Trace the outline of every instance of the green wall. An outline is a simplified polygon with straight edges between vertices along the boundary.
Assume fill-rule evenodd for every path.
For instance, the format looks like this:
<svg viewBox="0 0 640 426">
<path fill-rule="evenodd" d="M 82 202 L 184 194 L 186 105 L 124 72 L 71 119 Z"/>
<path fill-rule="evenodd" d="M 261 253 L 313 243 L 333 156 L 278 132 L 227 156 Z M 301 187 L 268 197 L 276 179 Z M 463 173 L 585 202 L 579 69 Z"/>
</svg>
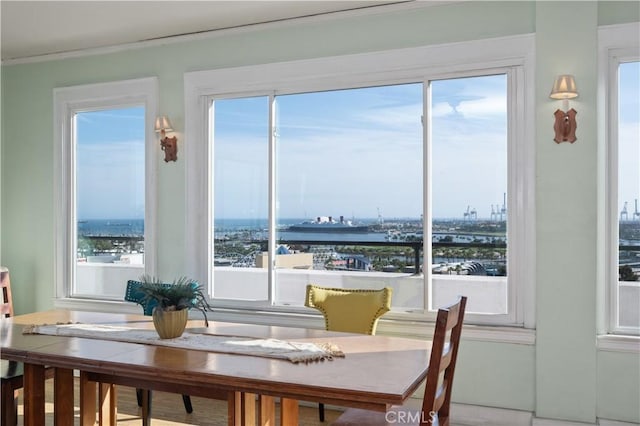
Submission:
<svg viewBox="0 0 640 426">
<path fill-rule="evenodd" d="M 598 3 L 598 25 L 612 25 L 626 23 L 637 22 L 640 16 L 640 2 L 635 0 L 628 1 L 602 1 Z"/>
<path fill-rule="evenodd" d="M 538 416 L 592 422 L 596 413 L 596 349 L 594 343 L 596 332 L 595 310 L 596 274 L 596 169 L 597 134 L 596 130 L 597 16 L 597 2 L 540 2 L 536 10 L 536 114 L 537 176 L 536 185 L 537 221 L 537 309 L 536 369 L 547 373 L 538 376 L 536 395 Z M 559 103 L 548 101 L 550 85 L 558 74 L 574 74 L 581 95 L 570 105 L 578 111 L 578 140 L 575 144 L 553 142 L 553 114 Z M 567 30 L 566 21 L 571 17 L 571 31 Z M 564 401 L 562 407 L 556 401 Z"/>
<path fill-rule="evenodd" d="M 536 145 L 536 226 L 537 250 L 536 307 L 537 329 L 535 346 L 471 341 L 462 346 L 453 397 L 458 402 L 533 411 L 537 416 L 594 423 L 596 416 L 640 423 L 636 401 L 640 400 L 640 355 L 596 351 L 596 306 L 603 301 L 596 297 L 597 161 L 596 117 L 597 25 L 640 21 L 637 2 L 485 2 L 457 3 L 390 13 L 324 20 L 303 24 L 292 22 L 253 31 L 239 31 L 209 38 L 92 56 L 2 67 L 2 133 L 0 165 L 0 245 L 1 263 L 11 268 L 17 313 L 52 308 L 54 292 L 53 88 L 58 87 L 157 75 L 160 88 L 160 112 L 170 116 L 182 144 L 189 144 L 182 136 L 184 125 L 183 74 L 190 71 L 328 56 L 520 34 L 536 33 Z M 185 177 L 184 154 L 174 163 L 158 165 L 158 275 L 163 276 L 182 276 L 185 262 Z M 554 76 L 563 73 L 575 73 L 580 95 L 572 105 L 578 110 L 578 142 L 558 145 L 553 142 L 552 115 L 557 105 L 547 98 Z"/>
</svg>

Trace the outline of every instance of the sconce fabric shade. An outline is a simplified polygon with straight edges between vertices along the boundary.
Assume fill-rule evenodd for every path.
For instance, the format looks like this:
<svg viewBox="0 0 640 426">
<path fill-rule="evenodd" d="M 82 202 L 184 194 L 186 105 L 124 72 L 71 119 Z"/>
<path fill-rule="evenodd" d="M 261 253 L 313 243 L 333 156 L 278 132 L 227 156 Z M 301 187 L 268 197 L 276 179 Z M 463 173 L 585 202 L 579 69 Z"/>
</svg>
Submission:
<svg viewBox="0 0 640 426">
<path fill-rule="evenodd" d="M 567 142 L 574 143 L 577 139 L 575 134 L 577 129 L 576 116 L 577 112 L 574 108 L 569 109 L 569 99 L 576 98 L 578 95 L 574 77 L 573 75 L 559 75 L 555 81 L 549 98 L 562 100 L 562 110 L 558 109 L 554 114 L 554 129 L 555 135 L 554 140 L 556 143 Z"/>
<path fill-rule="evenodd" d="M 573 75 L 561 75 L 556 78 L 549 98 L 556 99 L 570 99 L 578 97 L 577 86 L 576 88 L 575 80 Z"/>
<path fill-rule="evenodd" d="M 168 131 L 172 131 L 172 125 L 170 121 L 167 116 L 158 116 L 155 123 L 155 131 L 158 132 Z"/>
</svg>

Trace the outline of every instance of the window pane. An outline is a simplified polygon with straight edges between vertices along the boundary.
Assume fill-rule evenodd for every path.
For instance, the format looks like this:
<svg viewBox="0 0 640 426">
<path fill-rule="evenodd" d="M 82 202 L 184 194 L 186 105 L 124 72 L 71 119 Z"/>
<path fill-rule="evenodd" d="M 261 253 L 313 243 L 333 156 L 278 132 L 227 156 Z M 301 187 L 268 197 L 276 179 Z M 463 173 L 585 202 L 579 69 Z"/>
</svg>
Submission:
<svg viewBox="0 0 640 426">
<path fill-rule="evenodd" d="M 268 273 L 266 260 L 262 262 L 266 244 L 268 220 L 268 165 L 269 97 L 256 97 L 214 101 L 213 162 L 213 192 L 214 264 L 213 295 L 217 298 L 268 300 Z"/>
<path fill-rule="evenodd" d="M 468 308 L 472 312 L 498 314 L 507 314 L 506 243 L 507 217 L 507 75 L 498 75 L 431 81 L 432 103 L 431 107 L 432 159 L 431 163 L 433 255 L 433 286 L 432 309 L 451 303 L 460 294 L 466 294 L 472 302 Z"/>
<path fill-rule="evenodd" d="M 394 309 L 423 308 L 424 294 L 424 278 L 416 274 L 415 250 L 422 248 L 423 164 L 423 132 L 421 122 L 423 111 L 423 84 L 404 84 L 398 85 L 277 96 L 277 135 L 276 183 L 278 238 L 280 242 L 276 262 L 276 303 L 301 305 L 304 299 L 305 285 L 311 283 L 333 287 L 379 288 L 389 286 L 394 288 Z"/>
<path fill-rule="evenodd" d="M 123 286 L 127 279 L 135 279 L 144 273 L 145 163 L 145 107 L 132 107 L 75 113 L 76 179 L 77 258 L 75 295 L 96 295 L 121 299 Z M 104 268 L 109 268 L 109 279 L 105 278 Z M 113 285 L 114 279 L 119 285 Z"/>
<path fill-rule="evenodd" d="M 630 62 L 619 65 L 618 144 L 618 197 L 620 214 L 619 219 L 619 284 L 618 288 L 619 304 L 619 325 L 623 327 L 638 326 L 640 322 L 639 300 L 640 288 L 638 281 L 640 273 L 640 189 L 640 62 Z"/>
</svg>

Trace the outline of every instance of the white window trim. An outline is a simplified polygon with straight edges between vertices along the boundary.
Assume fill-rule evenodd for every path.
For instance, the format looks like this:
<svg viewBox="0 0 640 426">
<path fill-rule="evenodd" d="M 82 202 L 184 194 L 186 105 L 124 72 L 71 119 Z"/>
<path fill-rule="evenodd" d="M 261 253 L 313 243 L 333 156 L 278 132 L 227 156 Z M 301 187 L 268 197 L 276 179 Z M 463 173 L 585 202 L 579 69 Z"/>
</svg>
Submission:
<svg viewBox="0 0 640 426">
<path fill-rule="evenodd" d="M 604 264 L 604 297 L 606 333 L 622 335 L 640 334 L 640 330 L 628 327 L 619 327 L 618 322 L 618 257 L 619 237 L 617 204 L 618 200 L 618 127 L 610 123 L 617 123 L 618 115 L 618 67 L 621 63 L 640 58 L 639 23 L 599 27 L 598 31 L 599 59 L 598 102 L 600 111 L 599 118 L 599 155 L 604 159 L 601 163 L 600 181 L 605 183 L 599 199 L 604 206 L 604 245 L 605 249 L 600 255 Z M 603 340 L 599 338 L 599 347 L 610 349 L 620 347 L 620 345 L 610 345 L 612 338 Z"/>
<path fill-rule="evenodd" d="M 66 87 L 54 89 L 54 187 L 55 219 L 54 228 L 56 235 L 54 262 L 55 307 L 63 307 L 66 299 L 72 298 L 72 288 L 75 278 L 74 262 L 76 261 L 75 244 L 76 229 L 75 218 L 75 209 L 76 203 L 73 185 L 75 178 L 75 150 L 73 146 L 73 116 L 74 112 L 143 104 L 145 109 L 145 272 L 155 276 L 157 249 L 156 239 L 157 183 L 157 147 L 154 126 L 158 102 L 158 82 L 156 76 L 138 79 Z"/>
<path fill-rule="evenodd" d="M 531 35 L 517 36 L 428 46 L 362 54 L 185 73 L 185 138 L 191 142 L 185 148 L 187 179 L 187 197 L 186 238 L 193 243 L 186 246 L 186 273 L 208 286 L 212 283 L 209 262 L 211 255 L 211 208 L 208 202 L 211 178 L 208 126 L 208 100 L 210 96 L 225 97 L 303 92 L 362 87 L 381 84 L 423 81 L 426 76 L 451 76 L 461 73 L 469 74 L 475 71 L 520 66 L 521 72 L 516 72 L 511 81 L 518 79 L 520 89 L 514 100 L 524 107 L 518 109 L 518 117 L 508 117 L 516 129 L 510 128 L 511 136 L 521 144 L 514 157 L 510 157 L 510 181 L 516 185 L 511 188 L 508 209 L 522 213 L 510 226 L 510 242 L 511 258 L 518 263 L 518 268 L 510 268 L 512 294 L 509 294 L 510 311 L 517 313 L 515 318 L 497 320 L 496 324 L 522 325 L 527 328 L 535 328 L 535 202 L 534 99 L 534 61 L 535 37 Z M 487 316 L 479 316 L 481 323 L 493 323 Z"/>
</svg>

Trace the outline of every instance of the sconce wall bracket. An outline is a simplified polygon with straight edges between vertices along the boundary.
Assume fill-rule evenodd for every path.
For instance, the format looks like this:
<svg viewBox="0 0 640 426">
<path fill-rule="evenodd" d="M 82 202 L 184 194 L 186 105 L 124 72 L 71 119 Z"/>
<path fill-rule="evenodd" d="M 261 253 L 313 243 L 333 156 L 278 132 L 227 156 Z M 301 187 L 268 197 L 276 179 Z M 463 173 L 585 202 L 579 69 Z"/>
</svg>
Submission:
<svg viewBox="0 0 640 426">
<path fill-rule="evenodd" d="M 170 120 L 167 116 L 157 116 L 155 124 L 155 132 L 160 134 L 160 140 L 161 148 L 165 154 L 164 162 L 177 161 L 177 137 L 166 137 L 166 132 L 173 130 Z"/>
<path fill-rule="evenodd" d="M 575 134 L 577 126 L 576 119 L 577 112 L 573 108 L 565 112 L 559 109 L 554 113 L 555 119 L 554 127 L 555 135 L 554 140 L 556 143 L 567 142 L 574 143 L 577 139 Z"/>
<path fill-rule="evenodd" d="M 174 161 L 174 163 L 177 159 L 177 137 L 164 137 L 161 141 L 161 148 L 165 154 L 164 162 Z"/>
</svg>

